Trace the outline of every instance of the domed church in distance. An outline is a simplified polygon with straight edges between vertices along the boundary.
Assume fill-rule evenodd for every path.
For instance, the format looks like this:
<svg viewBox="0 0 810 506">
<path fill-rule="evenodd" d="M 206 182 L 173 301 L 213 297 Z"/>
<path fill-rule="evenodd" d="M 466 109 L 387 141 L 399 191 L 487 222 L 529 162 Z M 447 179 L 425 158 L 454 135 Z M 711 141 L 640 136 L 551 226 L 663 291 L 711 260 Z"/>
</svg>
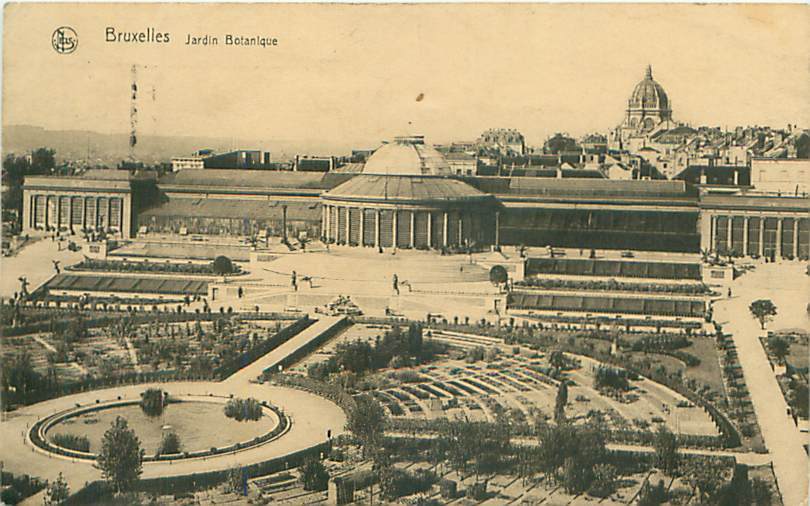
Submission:
<svg viewBox="0 0 810 506">
<path fill-rule="evenodd" d="M 653 79 L 652 68 L 648 64 L 644 77 L 635 87 L 628 102 L 625 117 L 614 133 L 616 141 L 623 144 L 622 148 L 629 148 L 628 144 L 643 143 L 643 139 L 647 139 L 659 132 L 673 128 L 678 124 L 672 120 L 672 112 L 671 103 L 665 90 L 658 82 Z"/>
</svg>

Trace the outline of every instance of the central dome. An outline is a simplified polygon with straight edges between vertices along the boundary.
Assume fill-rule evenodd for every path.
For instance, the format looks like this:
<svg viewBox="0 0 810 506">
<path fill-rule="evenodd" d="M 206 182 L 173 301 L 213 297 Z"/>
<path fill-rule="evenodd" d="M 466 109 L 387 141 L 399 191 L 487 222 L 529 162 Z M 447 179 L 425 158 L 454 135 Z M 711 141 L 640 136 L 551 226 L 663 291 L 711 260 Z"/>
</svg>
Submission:
<svg viewBox="0 0 810 506">
<path fill-rule="evenodd" d="M 370 156 L 363 169 L 363 174 L 419 176 L 430 175 L 437 175 L 444 176 L 452 174 L 449 164 L 441 153 L 431 146 L 425 145 L 423 136 L 409 136 L 407 137 L 395 137 L 393 142 L 385 143 Z"/>
<path fill-rule="evenodd" d="M 630 109 L 642 109 L 669 110 L 669 100 L 665 91 L 661 85 L 653 79 L 652 74 L 651 66 L 647 66 L 644 79 L 637 84 L 630 98 L 629 105 Z"/>
</svg>

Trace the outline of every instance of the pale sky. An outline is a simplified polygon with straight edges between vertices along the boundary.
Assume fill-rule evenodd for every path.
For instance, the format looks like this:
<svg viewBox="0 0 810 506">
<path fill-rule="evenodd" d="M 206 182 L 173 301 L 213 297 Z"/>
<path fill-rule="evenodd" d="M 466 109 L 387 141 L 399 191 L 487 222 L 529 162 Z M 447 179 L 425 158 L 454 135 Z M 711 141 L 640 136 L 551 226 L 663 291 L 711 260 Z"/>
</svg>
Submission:
<svg viewBox="0 0 810 506">
<path fill-rule="evenodd" d="M 627 99 L 649 63 L 671 99 L 676 121 L 713 126 L 810 124 L 810 7 L 799 5 L 426 5 L 195 5 L 7 4 L 4 12 L 3 125 L 26 124 L 55 129 L 84 129 L 107 133 L 129 132 L 131 64 L 139 65 L 139 133 L 312 141 L 371 147 L 396 135 L 421 133 L 434 143 L 474 139 L 487 127 L 512 127 L 521 130 L 533 145 L 559 130 L 576 135 L 609 130 L 621 121 Z M 104 43 L 106 26 L 122 31 L 143 31 L 149 28 L 172 34 L 170 44 Z M 52 32 L 62 24 L 76 29 L 79 47 L 70 55 L 58 54 L 51 46 Z M 278 37 L 278 48 L 224 46 L 225 33 Z M 186 47 L 187 33 L 218 36 L 219 46 Z"/>
</svg>

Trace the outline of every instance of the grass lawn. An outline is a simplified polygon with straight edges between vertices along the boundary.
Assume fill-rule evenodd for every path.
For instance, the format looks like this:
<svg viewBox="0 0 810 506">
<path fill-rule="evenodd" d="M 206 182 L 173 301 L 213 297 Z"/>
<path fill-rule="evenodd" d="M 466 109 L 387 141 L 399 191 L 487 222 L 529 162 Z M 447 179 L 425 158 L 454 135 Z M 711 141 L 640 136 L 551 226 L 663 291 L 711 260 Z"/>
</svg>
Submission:
<svg viewBox="0 0 810 506">
<path fill-rule="evenodd" d="M 692 337 L 693 344 L 683 350 L 698 357 L 701 361 L 700 365 L 686 369 L 685 376 L 696 380 L 708 385 L 714 390 L 721 393 L 723 389 L 722 373 L 720 368 L 717 348 L 713 339 L 704 337 Z"/>
<path fill-rule="evenodd" d="M 151 418 L 145 415 L 138 405 L 119 407 L 81 415 L 75 418 L 70 418 L 53 426 L 48 433 L 49 437 L 61 433 L 87 436 L 91 443 L 91 452 L 98 452 L 101 447 L 102 438 L 117 416 L 125 417 L 140 439 L 141 443 L 147 454 L 153 454 L 160 444 L 163 432 L 171 430 L 178 434 L 184 451 L 206 450 L 214 446 L 221 447 L 250 440 L 260 435 L 271 431 L 277 425 L 277 418 L 266 414 L 258 421 L 239 422 L 224 415 L 223 404 L 206 402 L 184 402 L 167 406 L 161 416 Z"/>
<path fill-rule="evenodd" d="M 790 352 L 786 360 L 794 367 L 799 368 L 807 368 L 810 363 L 810 347 L 806 342 L 804 343 L 794 342 L 790 347 Z"/>
<path fill-rule="evenodd" d="M 682 371 L 685 379 L 693 379 L 708 386 L 713 390 L 719 393 L 723 392 L 722 374 L 718 360 L 718 353 L 713 339 L 704 337 L 690 337 L 692 344 L 681 350 L 700 358 L 700 364 L 693 367 L 687 367 L 681 360 L 668 355 L 657 353 L 633 352 L 629 354 L 635 358 L 650 360 L 653 364 L 664 366 L 668 372 Z"/>
</svg>

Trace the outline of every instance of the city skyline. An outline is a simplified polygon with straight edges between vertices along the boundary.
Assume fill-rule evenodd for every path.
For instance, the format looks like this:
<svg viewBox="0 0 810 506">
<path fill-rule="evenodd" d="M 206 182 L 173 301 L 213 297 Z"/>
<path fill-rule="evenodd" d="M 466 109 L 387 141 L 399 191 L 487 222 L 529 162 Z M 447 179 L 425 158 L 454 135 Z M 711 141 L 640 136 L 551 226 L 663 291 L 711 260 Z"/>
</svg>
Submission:
<svg viewBox="0 0 810 506">
<path fill-rule="evenodd" d="M 807 10 L 797 6 L 778 6 L 763 10 L 753 6 L 595 6 L 583 10 L 575 6 L 477 6 L 461 10 L 448 5 L 388 6 L 366 10 L 366 6 L 340 6 L 318 11 L 318 17 L 300 16 L 310 6 L 263 7 L 248 20 L 241 5 L 227 11 L 217 25 L 206 23 L 195 6 L 168 6 L 158 21 L 133 6 L 122 6 L 131 22 L 119 29 L 151 27 L 172 33 L 173 42 L 165 47 L 104 42 L 105 19 L 91 19 L 87 6 L 31 9 L 6 31 L 3 125 L 37 125 L 49 129 L 128 133 L 130 67 L 135 63 L 140 84 L 138 135 L 217 136 L 310 144 L 322 141 L 334 146 L 371 148 L 400 134 L 424 134 L 430 143 L 471 140 L 490 127 L 517 128 L 535 146 L 558 130 L 578 137 L 591 132 L 607 133 L 622 121 L 629 96 L 648 64 L 671 98 L 675 120 L 695 126 L 804 126 L 810 123 L 810 71 L 807 67 Z M 239 49 L 239 59 L 233 59 L 233 48 L 185 46 L 186 34 L 222 34 L 216 26 L 240 26 L 243 33 L 277 36 L 279 47 Z M 80 47 L 74 55 L 59 55 L 49 46 L 51 25 L 70 21 L 80 36 Z M 9 41 L 27 45 L 29 52 L 9 51 Z M 93 76 L 89 68 L 105 67 L 104 76 Z M 6 14 L 11 19 L 16 15 L 13 5 Z M 661 36 L 677 29 L 678 37 Z M 776 58 L 772 47 L 783 49 Z"/>
</svg>

